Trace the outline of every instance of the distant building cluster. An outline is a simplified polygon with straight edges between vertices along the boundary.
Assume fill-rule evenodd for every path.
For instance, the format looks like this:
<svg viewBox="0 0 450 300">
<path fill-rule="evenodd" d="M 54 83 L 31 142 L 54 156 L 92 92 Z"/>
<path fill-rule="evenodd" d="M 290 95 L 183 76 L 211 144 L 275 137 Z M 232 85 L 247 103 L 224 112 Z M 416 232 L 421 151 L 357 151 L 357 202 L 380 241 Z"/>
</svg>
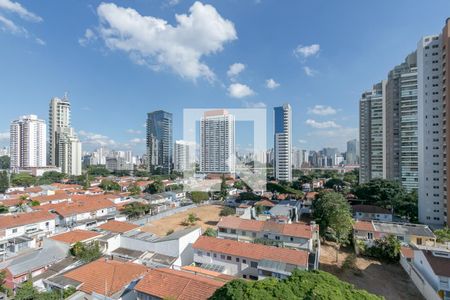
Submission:
<svg viewBox="0 0 450 300">
<path fill-rule="evenodd" d="M 70 175 L 81 175 L 81 143 L 71 126 L 71 108 L 70 103 L 67 97 L 61 98 L 56 97 L 50 100 L 49 110 L 48 127 L 44 120 L 40 119 L 35 115 L 27 115 L 11 122 L 10 129 L 10 147 L 9 154 L 11 158 L 11 170 L 14 172 L 29 172 L 33 174 L 39 174 L 46 170 L 55 170 Z M 2 150 L 3 153 L 8 154 L 8 150 Z"/>
</svg>

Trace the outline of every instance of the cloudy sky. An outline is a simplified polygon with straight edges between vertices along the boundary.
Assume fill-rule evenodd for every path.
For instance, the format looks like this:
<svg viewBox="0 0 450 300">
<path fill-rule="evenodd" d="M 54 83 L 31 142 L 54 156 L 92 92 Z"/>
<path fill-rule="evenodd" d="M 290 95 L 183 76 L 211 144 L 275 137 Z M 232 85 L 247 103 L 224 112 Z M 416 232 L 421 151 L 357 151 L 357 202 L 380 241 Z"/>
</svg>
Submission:
<svg viewBox="0 0 450 300">
<path fill-rule="evenodd" d="M 48 102 L 52 96 L 63 96 L 67 91 L 71 100 L 73 125 L 88 150 L 101 145 L 116 149 L 129 148 L 141 153 L 144 147 L 146 112 L 161 109 L 174 113 L 174 139 L 182 138 L 182 116 L 184 108 L 228 107 L 232 108 L 267 107 L 269 146 L 273 143 L 271 137 L 273 107 L 289 102 L 293 109 L 293 145 L 301 148 L 316 149 L 326 146 L 335 146 L 345 151 L 345 142 L 358 134 L 358 102 L 360 94 L 374 83 L 384 78 L 390 68 L 399 63 L 413 50 L 421 35 L 439 33 L 450 11 L 450 0 L 411 1 L 407 0 L 362 1 L 358 0 L 329 1 L 325 0 L 222 0 L 198 2 L 185 0 L 128 0 L 110 2 L 71 0 L 26 1 L 0 0 L 0 145 L 7 145 L 9 123 L 20 115 L 35 114 L 44 119 L 48 118 Z"/>
</svg>

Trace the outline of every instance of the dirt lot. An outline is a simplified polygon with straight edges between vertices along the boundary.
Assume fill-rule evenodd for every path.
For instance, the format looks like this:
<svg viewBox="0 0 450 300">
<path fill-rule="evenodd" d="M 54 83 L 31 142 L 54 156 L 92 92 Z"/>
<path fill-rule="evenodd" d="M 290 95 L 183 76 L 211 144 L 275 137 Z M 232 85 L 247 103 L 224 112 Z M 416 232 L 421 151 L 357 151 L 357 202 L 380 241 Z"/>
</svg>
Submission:
<svg viewBox="0 0 450 300">
<path fill-rule="evenodd" d="M 342 264 L 347 256 L 352 253 L 351 249 L 344 249 L 340 251 L 338 264 L 336 264 L 336 253 L 335 248 L 327 244 L 321 244 L 320 269 L 331 273 L 335 275 L 339 278 L 354 285 L 358 288 L 363 289 L 375 294 L 383 296 L 388 300 L 395 300 L 399 299 L 403 300 L 424 299 L 403 269 L 399 264 L 388 264 L 360 257 L 356 258 L 355 269 L 341 269 Z"/>
<path fill-rule="evenodd" d="M 187 218 L 190 213 L 195 213 L 200 219 L 196 225 L 201 226 L 203 231 L 209 227 L 215 227 L 219 219 L 219 213 L 223 206 L 211 205 L 206 205 L 187 210 L 187 211 L 175 214 L 171 216 L 160 219 L 149 223 L 144 226 L 142 230 L 156 234 L 161 236 L 165 236 L 168 231 L 172 230 L 176 231 L 185 228 L 185 227 L 181 225 L 181 222 Z"/>
</svg>

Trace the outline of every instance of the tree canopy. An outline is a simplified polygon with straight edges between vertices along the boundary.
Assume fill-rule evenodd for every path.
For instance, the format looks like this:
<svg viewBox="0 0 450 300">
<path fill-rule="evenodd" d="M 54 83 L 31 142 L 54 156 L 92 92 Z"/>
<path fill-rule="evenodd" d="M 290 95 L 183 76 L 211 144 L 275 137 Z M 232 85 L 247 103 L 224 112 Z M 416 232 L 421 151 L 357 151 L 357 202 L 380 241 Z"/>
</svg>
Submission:
<svg viewBox="0 0 450 300">
<path fill-rule="evenodd" d="M 8 175 L 6 171 L 0 171 L 0 193 L 4 193 L 9 187 L 9 180 Z"/>
<path fill-rule="evenodd" d="M 417 222 L 418 206 L 417 202 L 418 200 L 417 192 L 415 191 L 409 193 L 403 188 L 399 182 L 390 180 L 380 179 L 373 179 L 373 180 L 355 187 L 353 193 L 365 204 L 374 205 L 389 209 L 393 209 L 395 214 L 408 219 L 412 222 Z"/>
<path fill-rule="evenodd" d="M 438 229 L 434 231 L 435 236 L 436 234 L 437 242 L 441 243 L 445 243 L 450 242 L 450 228 L 447 227 L 447 228 Z"/>
<path fill-rule="evenodd" d="M 209 194 L 207 192 L 197 191 L 192 191 L 190 194 L 191 200 L 195 203 L 200 203 L 209 199 Z"/>
<path fill-rule="evenodd" d="M 217 290 L 210 299 L 213 300 L 251 300 L 262 299 L 269 300 L 281 299 L 292 300 L 296 299 L 321 300 L 368 300 L 383 299 L 381 297 L 371 294 L 366 291 L 357 289 L 352 285 L 342 281 L 333 275 L 322 271 L 302 271 L 295 269 L 291 276 L 283 280 L 279 280 L 272 278 L 256 281 L 245 281 L 241 279 L 237 279 L 229 282 Z"/>
<path fill-rule="evenodd" d="M 36 177 L 33 176 L 27 173 L 19 173 L 15 174 L 12 174 L 11 177 L 11 184 L 14 186 L 19 186 L 28 187 L 34 185 L 36 182 Z"/>
<path fill-rule="evenodd" d="M 40 185 L 46 185 L 51 184 L 57 182 L 59 182 L 65 178 L 67 176 L 63 173 L 62 173 L 55 171 L 46 171 L 48 172 L 44 172 L 38 179 L 38 182 L 36 182 Z"/>
<path fill-rule="evenodd" d="M 9 169 L 10 167 L 10 157 L 6 155 L 2 156 L 0 156 L 0 169 Z"/>
<path fill-rule="evenodd" d="M 100 249 L 99 243 L 96 241 L 94 242 L 89 244 L 85 244 L 78 242 L 71 248 L 71 254 L 81 260 L 85 263 L 91 262 L 101 257 L 102 253 Z"/>
<path fill-rule="evenodd" d="M 101 188 L 105 191 L 120 191 L 121 189 L 120 185 L 118 183 L 108 179 L 104 179 L 100 182 L 102 183 L 98 186 Z"/>
<path fill-rule="evenodd" d="M 165 191 L 165 188 L 163 182 L 160 180 L 158 179 L 148 185 L 144 191 L 144 192 L 148 193 L 153 194 L 161 193 Z"/>
<path fill-rule="evenodd" d="M 313 203 L 313 215 L 316 221 L 319 225 L 321 235 L 331 238 L 340 244 L 345 244 L 348 240 L 350 234 L 352 230 L 352 215 L 350 206 L 345 198 L 340 193 L 334 192 L 325 192 L 320 194 L 318 198 Z"/>
</svg>

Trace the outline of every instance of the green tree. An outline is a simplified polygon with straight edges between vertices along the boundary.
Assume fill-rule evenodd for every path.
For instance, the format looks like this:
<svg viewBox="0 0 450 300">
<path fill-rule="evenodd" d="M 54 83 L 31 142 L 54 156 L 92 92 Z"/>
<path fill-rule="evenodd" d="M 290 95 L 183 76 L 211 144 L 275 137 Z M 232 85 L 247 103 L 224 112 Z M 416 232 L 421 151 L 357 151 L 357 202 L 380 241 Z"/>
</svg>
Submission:
<svg viewBox="0 0 450 300">
<path fill-rule="evenodd" d="M 38 179 L 38 184 L 41 185 L 46 185 L 51 184 L 57 182 L 61 182 L 67 176 L 63 173 L 62 173 L 55 171 L 46 171 L 48 172 L 44 172 Z"/>
<path fill-rule="evenodd" d="M 254 194 L 256 193 L 250 192 L 243 192 L 239 194 L 239 200 L 243 200 L 242 201 L 246 200 L 255 201 L 259 201 L 261 198 L 261 196 Z"/>
<path fill-rule="evenodd" d="M 226 198 L 228 194 L 226 182 L 225 176 L 223 174 L 222 176 L 220 188 L 220 194 L 221 200 L 227 199 Z"/>
<path fill-rule="evenodd" d="M 190 194 L 190 196 L 191 200 L 195 203 L 201 203 L 201 202 L 209 200 L 209 196 L 207 192 L 197 191 L 192 191 Z"/>
<path fill-rule="evenodd" d="M 439 229 L 435 230 L 434 232 L 435 236 L 436 234 L 437 242 L 441 243 L 445 243 L 450 242 L 450 228 L 446 227 L 447 228 Z"/>
<path fill-rule="evenodd" d="M 78 242 L 73 246 L 71 250 L 71 254 L 85 263 L 91 262 L 101 257 L 102 254 L 99 243 L 96 240 L 95 242 L 87 244 L 80 243 Z"/>
<path fill-rule="evenodd" d="M 135 184 L 131 184 L 133 185 L 128 186 L 128 191 L 131 195 L 132 196 L 138 195 L 142 192 L 141 191 L 140 187 Z"/>
<path fill-rule="evenodd" d="M 105 191 L 120 191 L 121 189 L 120 185 L 118 183 L 108 179 L 104 179 L 100 182 L 102 183 L 98 186 L 101 188 Z"/>
<path fill-rule="evenodd" d="M 34 300 L 38 298 L 38 291 L 33 287 L 33 283 L 30 281 L 26 281 L 21 284 L 16 291 L 16 294 L 14 298 L 16 300 Z"/>
<path fill-rule="evenodd" d="M 126 204 L 121 211 L 123 213 L 129 218 L 132 219 L 138 218 L 151 212 L 152 208 L 152 206 L 148 204 L 144 204 L 139 202 L 131 202 L 133 203 Z"/>
<path fill-rule="evenodd" d="M 10 157 L 5 155 L 4 156 L 0 156 L 0 171 L 1 169 L 6 170 L 10 168 Z"/>
<path fill-rule="evenodd" d="M 101 176 L 105 177 L 110 175 L 112 173 L 106 169 L 105 166 L 101 165 L 96 165 L 98 166 L 89 166 L 87 170 L 87 172 L 89 175 L 96 176 Z"/>
<path fill-rule="evenodd" d="M 187 220 L 191 225 L 195 225 L 198 220 L 200 220 L 195 213 L 190 213 L 187 218 Z"/>
<path fill-rule="evenodd" d="M 278 280 L 274 278 L 269 278 L 257 281 L 245 281 L 241 279 L 236 279 L 229 282 L 217 290 L 209 300 L 252 300 L 261 299 L 270 300 L 281 299 L 292 300 L 296 299 L 315 300 L 374 300 L 383 298 L 369 293 L 366 291 L 357 289 L 352 285 L 340 280 L 332 274 L 321 271 L 301 271 L 297 269 L 293 271 L 291 276 L 283 280 Z"/>
<path fill-rule="evenodd" d="M 175 232 L 173 231 L 175 230 L 171 229 L 166 232 L 166 236 L 170 235 L 171 234 Z"/>
<path fill-rule="evenodd" d="M 35 184 L 36 184 L 36 178 L 33 176 L 27 173 L 19 173 L 17 174 L 12 174 L 11 177 L 11 182 L 13 186 L 29 187 Z"/>
<path fill-rule="evenodd" d="M 336 260 L 338 260 L 339 247 L 349 242 L 349 236 L 352 230 L 352 215 L 350 206 L 344 197 L 340 193 L 334 192 L 326 192 L 320 194 L 318 198 L 313 203 L 313 215 L 316 221 L 319 225 L 321 235 L 327 238 L 335 241 L 337 245 L 336 250 Z"/>
<path fill-rule="evenodd" d="M 29 204 L 34 207 L 35 206 L 39 206 L 40 204 L 40 202 L 36 200 L 32 200 Z"/>
<path fill-rule="evenodd" d="M 218 231 L 210 227 L 208 227 L 203 234 L 204 236 L 217 237 L 218 233 L 216 232 Z"/>
<path fill-rule="evenodd" d="M 9 187 L 9 180 L 8 175 L 6 171 L 1 171 L 0 174 L 0 193 L 4 193 Z"/>
<path fill-rule="evenodd" d="M 364 254 L 365 255 L 385 260 L 391 262 L 396 262 L 399 260 L 400 256 L 401 245 L 397 238 L 393 235 L 390 235 L 381 239 L 375 239 L 373 246 L 369 247 L 365 249 Z"/>
<path fill-rule="evenodd" d="M 165 188 L 163 182 L 160 180 L 155 180 L 155 181 L 149 184 L 144 191 L 144 192 L 148 193 L 153 194 L 161 193 L 165 191 Z"/>
<path fill-rule="evenodd" d="M 236 212 L 237 211 L 233 208 L 225 206 L 226 207 L 223 207 L 219 214 L 221 216 L 225 216 L 234 215 Z"/>
<path fill-rule="evenodd" d="M 324 188 L 328 188 L 343 187 L 345 185 L 344 181 L 338 178 L 334 178 L 327 180 L 324 186 L 326 187 Z"/>
</svg>

